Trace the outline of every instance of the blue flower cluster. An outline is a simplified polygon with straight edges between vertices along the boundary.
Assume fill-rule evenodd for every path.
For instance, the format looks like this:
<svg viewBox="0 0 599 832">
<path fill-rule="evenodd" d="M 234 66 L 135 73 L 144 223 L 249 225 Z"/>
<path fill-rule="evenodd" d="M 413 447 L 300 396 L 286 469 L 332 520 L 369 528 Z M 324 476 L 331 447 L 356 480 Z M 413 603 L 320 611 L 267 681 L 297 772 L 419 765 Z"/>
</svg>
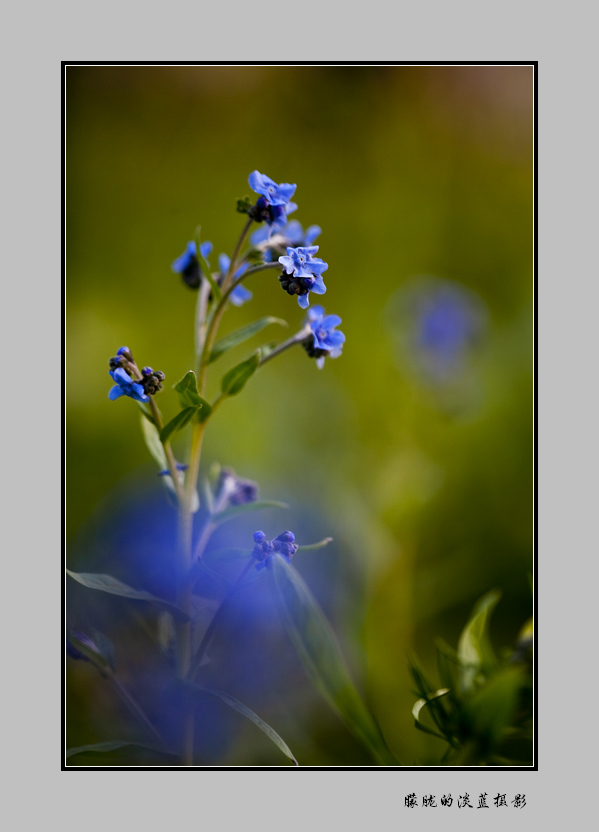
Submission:
<svg viewBox="0 0 599 832">
<path fill-rule="evenodd" d="M 109 359 L 109 374 L 115 383 L 108 395 L 110 400 L 116 400 L 124 395 L 144 403 L 149 401 L 149 396 L 154 395 L 161 390 L 165 375 L 162 371 L 155 371 L 150 367 L 144 367 L 140 372 L 128 347 L 120 347 L 116 355 Z"/>
<path fill-rule="evenodd" d="M 289 531 L 285 531 L 273 540 L 267 540 L 264 531 L 256 531 L 253 536 L 255 545 L 252 553 L 252 557 L 257 560 L 256 569 L 260 570 L 270 565 L 275 554 L 281 555 L 289 562 L 297 551 L 298 547 L 295 541 L 295 535 Z"/>
</svg>

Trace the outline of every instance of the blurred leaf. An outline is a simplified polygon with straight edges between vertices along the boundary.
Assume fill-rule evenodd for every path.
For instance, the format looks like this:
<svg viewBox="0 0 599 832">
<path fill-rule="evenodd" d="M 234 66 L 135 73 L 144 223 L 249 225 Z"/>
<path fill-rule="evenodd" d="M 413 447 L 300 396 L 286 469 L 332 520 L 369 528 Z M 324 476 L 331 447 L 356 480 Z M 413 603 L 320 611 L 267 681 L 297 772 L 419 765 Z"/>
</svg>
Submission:
<svg viewBox="0 0 599 832">
<path fill-rule="evenodd" d="M 125 747 L 132 746 L 145 749 L 160 754 L 170 756 L 176 756 L 156 746 L 128 740 L 126 741 L 109 741 L 86 745 L 78 747 L 67 749 L 65 754 L 65 758 L 69 758 L 78 754 L 85 753 L 105 753 Z"/>
<path fill-rule="evenodd" d="M 491 679 L 470 698 L 464 705 L 462 713 L 462 718 L 467 728 L 469 736 L 475 739 L 481 758 L 489 753 L 495 746 L 512 719 L 515 711 L 519 691 L 525 674 L 520 668 L 511 667 L 506 669 Z"/>
<path fill-rule="evenodd" d="M 437 665 L 440 680 L 443 686 L 452 690 L 452 699 L 453 697 L 453 692 L 457 689 L 459 681 L 459 673 L 460 667 L 458 653 L 450 646 L 440 638 L 435 640 L 436 649 Z"/>
<path fill-rule="evenodd" d="M 256 371 L 260 362 L 260 350 L 257 350 L 254 354 L 228 371 L 221 379 L 221 389 L 224 395 L 233 396 L 239 394 L 249 379 Z"/>
<path fill-rule="evenodd" d="M 218 303 L 222 297 L 222 292 L 220 287 L 213 278 L 211 274 L 209 265 L 201 252 L 201 241 L 200 237 L 201 229 L 199 225 L 196 230 L 196 238 L 197 254 L 203 276 L 205 276 L 211 286 L 213 295 Z"/>
<path fill-rule="evenodd" d="M 461 634 L 458 644 L 458 654 L 460 662 L 460 689 L 462 693 L 469 693 L 474 688 L 477 678 L 481 672 L 487 672 L 496 665 L 496 659 L 490 641 L 488 633 L 489 618 L 500 597 L 500 592 L 493 590 L 481 598 L 475 606 L 471 617 Z"/>
<path fill-rule="evenodd" d="M 261 509 L 268 508 L 283 508 L 288 509 L 289 505 L 279 501 L 267 500 L 256 501 L 230 507 L 212 516 L 210 520 L 211 524 L 217 526 L 229 520 L 244 514 Z"/>
<path fill-rule="evenodd" d="M 140 600 L 151 601 L 166 609 L 176 618 L 181 621 L 188 621 L 189 617 L 179 607 L 144 590 L 136 590 L 113 577 L 108 575 L 91 573 L 77 573 L 67 569 L 67 573 L 75 580 L 84 586 L 111 594 L 136 600 Z"/>
<path fill-rule="evenodd" d="M 381 764 L 394 766 L 399 765 L 389 750 L 374 718 L 360 697 L 352 682 L 335 635 L 330 625 L 306 584 L 293 567 L 282 557 L 274 556 L 268 571 L 272 587 L 281 612 L 287 632 L 309 678 L 353 733 L 366 745 Z"/>
<path fill-rule="evenodd" d="M 315 550 L 323 548 L 333 541 L 333 537 L 327 537 L 316 543 L 299 546 L 297 552 L 303 552 Z"/>
<path fill-rule="evenodd" d="M 189 423 L 199 408 L 198 406 L 190 406 L 181 411 L 164 427 L 160 433 L 160 439 L 163 444 L 170 440 L 172 434 L 181 430 Z"/>
<path fill-rule="evenodd" d="M 108 659 L 84 642 L 79 639 L 72 633 L 68 633 L 68 640 L 73 647 L 77 650 L 92 664 L 96 667 L 104 678 L 110 678 L 113 674 L 113 670 Z"/>
<path fill-rule="evenodd" d="M 141 417 L 141 427 L 145 442 L 152 456 L 157 463 L 160 470 L 168 469 L 168 464 L 165 452 L 161 442 L 159 434 L 157 429 L 153 422 L 148 422 L 145 417 Z"/>
<path fill-rule="evenodd" d="M 450 738 L 443 733 L 440 733 L 428 727 L 421 721 L 420 714 L 423 708 L 432 704 L 438 699 L 447 695 L 450 691 L 447 689 L 439 689 L 418 700 L 414 705 L 412 709 L 412 714 L 414 718 L 416 728 L 424 732 L 432 735 L 449 742 Z M 437 726 L 442 730 L 442 726 Z"/>
<path fill-rule="evenodd" d="M 230 334 L 217 341 L 212 350 L 209 361 L 213 362 L 230 349 L 244 342 L 259 332 L 267 326 L 276 323 L 281 325 L 287 327 L 288 323 L 282 319 L 270 316 L 262 318 L 242 327 Z"/>
<path fill-rule="evenodd" d="M 228 694 L 217 690 L 198 686 L 192 683 L 188 683 L 190 687 L 202 692 L 209 694 L 219 699 L 233 709 L 255 724 L 296 766 L 299 766 L 298 762 L 287 745 L 276 731 L 247 706 Z"/>
<path fill-rule="evenodd" d="M 152 425 L 156 425 L 155 424 L 154 418 L 148 404 L 136 400 L 136 403 L 144 416 Z"/>
<path fill-rule="evenodd" d="M 430 712 L 433 719 L 439 730 L 444 731 L 444 726 L 447 716 L 443 707 L 436 702 L 436 698 L 433 693 L 434 687 L 427 678 L 418 660 L 414 654 L 409 654 L 409 667 L 416 686 L 417 693 L 422 699 L 421 701 L 430 701 Z"/>
<path fill-rule="evenodd" d="M 116 670 L 116 662 L 115 649 L 113 643 L 103 634 L 97 631 L 93 631 L 93 640 L 102 655 L 108 662 L 110 667 L 113 672 Z"/>
</svg>

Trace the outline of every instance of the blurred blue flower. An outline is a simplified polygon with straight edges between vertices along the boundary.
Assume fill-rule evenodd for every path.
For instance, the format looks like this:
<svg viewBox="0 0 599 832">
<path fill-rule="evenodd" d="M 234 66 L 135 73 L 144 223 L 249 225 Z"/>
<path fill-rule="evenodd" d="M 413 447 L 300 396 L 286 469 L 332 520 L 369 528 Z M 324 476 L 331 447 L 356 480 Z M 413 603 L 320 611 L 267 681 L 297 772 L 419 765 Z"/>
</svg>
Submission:
<svg viewBox="0 0 599 832">
<path fill-rule="evenodd" d="M 143 402 L 149 401 L 149 398 L 144 391 L 144 387 L 141 384 L 133 382 L 125 370 L 118 367 L 115 371 L 109 371 L 109 374 L 116 383 L 110 390 L 108 395 L 109 399 L 114 400 L 124 395 L 128 396 L 136 400 Z"/>
<path fill-rule="evenodd" d="M 100 651 L 94 641 L 81 631 L 73 631 L 72 636 L 96 653 L 100 655 Z M 78 648 L 73 645 L 68 634 L 66 640 L 66 649 L 67 655 L 76 660 L 90 661 Z"/>
<path fill-rule="evenodd" d="M 346 339 L 343 333 L 335 329 L 341 322 L 341 318 L 336 315 L 329 315 L 325 316 L 323 307 L 318 305 L 308 310 L 308 321 L 313 334 L 304 343 L 304 347 L 310 356 L 317 359 L 316 363 L 318 368 L 322 369 L 326 357 L 335 358 L 340 356 L 342 352 L 342 346 Z"/>
<path fill-rule="evenodd" d="M 266 262 L 272 262 L 274 253 L 283 253 L 287 247 L 304 246 L 311 246 L 314 241 L 321 233 L 321 228 L 316 225 L 310 226 L 305 232 L 300 222 L 296 220 L 290 220 L 285 226 L 275 233 L 267 226 L 260 227 L 253 234 L 250 240 L 252 245 L 264 252 L 264 258 Z"/>
<path fill-rule="evenodd" d="M 198 288 L 201 281 L 202 273 L 197 255 L 197 245 L 195 241 L 190 241 L 182 255 L 173 261 L 171 268 L 173 272 L 181 274 L 185 283 L 191 288 Z M 206 241 L 200 245 L 200 253 L 205 260 L 212 251 L 212 242 Z"/>
<path fill-rule="evenodd" d="M 180 463 L 176 463 L 175 466 L 177 471 L 184 471 L 188 469 L 190 465 Z M 165 469 L 158 472 L 158 476 L 171 476 L 169 469 Z"/>
<path fill-rule="evenodd" d="M 249 185 L 255 192 L 265 197 L 269 204 L 273 206 L 284 206 L 289 202 L 295 191 L 297 186 L 286 183 L 278 184 L 267 176 L 259 173 L 256 169 L 249 176 Z"/>
<path fill-rule="evenodd" d="M 231 303 L 236 306 L 241 306 L 252 298 L 252 292 L 242 285 L 235 287 L 230 296 Z M 221 274 L 221 281 L 224 280 L 230 266 L 230 258 L 225 254 L 219 254 L 219 267 Z M 249 267 L 249 263 L 245 263 L 234 273 L 234 279 L 239 278 Z"/>
</svg>

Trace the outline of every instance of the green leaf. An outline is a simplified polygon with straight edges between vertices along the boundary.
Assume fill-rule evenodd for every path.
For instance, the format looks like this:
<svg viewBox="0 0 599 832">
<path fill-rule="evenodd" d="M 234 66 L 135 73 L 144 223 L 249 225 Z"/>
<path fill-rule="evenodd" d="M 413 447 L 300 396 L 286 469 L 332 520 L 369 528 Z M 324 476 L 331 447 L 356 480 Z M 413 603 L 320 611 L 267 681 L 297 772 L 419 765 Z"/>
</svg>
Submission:
<svg viewBox="0 0 599 832">
<path fill-rule="evenodd" d="M 109 741 L 86 745 L 68 749 L 65 754 L 65 758 L 69 758 L 78 754 L 85 753 L 105 753 L 125 747 L 132 746 L 149 750 L 159 754 L 171 756 L 177 756 L 173 754 L 153 745 L 128 740 L 126 741 Z"/>
<path fill-rule="evenodd" d="M 500 592 L 493 590 L 481 598 L 475 606 L 470 619 L 461 634 L 458 644 L 458 653 L 460 664 L 460 689 L 462 693 L 468 693 L 472 691 L 481 673 L 488 673 L 497 663 L 491 645 L 488 632 L 489 617 L 500 597 Z"/>
<path fill-rule="evenodd" d="M 170 440 L 171 435 L 181 430 L 190 422 L 194 415 L 198 412 L 199 408 L 198 406 L 190 406 L 181 411 L 164 427 L 160 433 L 160 441 L 164 444 Z"/>
<path fill-rule="evenodd" d="M 176 618 L 181 621 L 189 621 L 188 615 L 175 605 L 144 590 L 136 590 L 109 575 L 92 573 L 77 573 L 67 569 L 67 573 L 75 580 L 87 588 L 98 590 L 111 594 L 136 600 L 150 601 L 169 611 Z"/>
<path fill-rule="evenodd" d="M 225 374 L 221 380 L 221 387 L 222 393 L 229 396 L 233 396 L 239 394 L 249 379 L 256 371 L 260 362 L 260 350 L 258 350 L 244 361 L 234 367 Z"/>
<path fill-rule="evenodd" d="M 198 393 L 197 384 L 197 380 L 194 372 L 190 370 L 172 387 L 178 394 L 181 406 L 185 408 L 192 406 L 211 409 L 211 405 Z"/>
<path fill-rule="evenodd" d="M 137 404 L 141 412 L 148 421 L 153 425 L 155 425 L 154 416 L 153 418 L 152 412 L 148 404 L 141 402 L 136 400 L 136 404 Z"/>
<path fill-rule="evenodd" d="M 315 550 L 323 548 L 333 541 L 333 537 L 327 537 L 316 543 L 299 546 L 297 552 L 303 552 Z"/>
<path fill-rule="evenodd" d="M 153 422 L 149 422 L 142 416 L 140 421 L 143 435 L 147 446 L 152 456 L 158 465 L 160 470 L 168 469 L 168 464 L 165 452 L 157 429 Z"/>
<path fill-rule="evenodd" d="M 211 352 L 209 361 L 213 362 L 230 349 L 244 342 L 259 332 L 267 326 L 274 323 L 287 327 L 288 323 L 282 319 L 270 316 L 262 318 L 242 327 L 230 334 L 217 341 Z"/>
<path fill-rule="evenodd" d="M 483 754 L 496 745 L 512 719 L 516 708 L 519 690 L 523 682 L 525 674 L 520 668 L 511 666 L 492 678 L 465 703 L 462 715 L 463 719 L 468 726 L 469 736 L 474 737 Z"/>
<path fill-rule="evenodd" d="M 200 236 L 201 228 L 198 226 L 196 233 L 197 254 L 203 276 L 205 276 L 211 286 L 213 295 L 218 303 L 222 297 L 222 292 L 220 287 L 216 282 L 212 276 L 209 265 L 201 253 L 201 243 Z"/>
<path fill-rule="evenodd" d="M 228 694 L 214 689 L 201 687 L 192 683 L 188 683 L 190 687 L 200 692 L 209 694 L 219 699 L 233 709 L 255 724 L 296 766 L 299 766 L 298 762 L 285 742 L 275 730 L 246 705 Z"/>
<path fill-rule="evenodd" d="M 446 735 L 438 732 L 425 725 L 420 718 L 420 713 L 424 707 L 429 706 L 438 699 L 445 696 L 450 693 L 449 689 L 440 689 L 426 695 L 415 703 L 412 709 L 412 714 L 414 718 L 416 728 L 426 733 L 430 734 L 446 741 L 450 741 Z M 435 717 L 435 721 L 442 731 L 442 728 Z M 432 709 L 430 714 L 433 714 Z"/>
<path fill-rule="evenodd" d="M 256 501 L 230 507 L 212 516 L 210 520 L 211 524 L 217 526 L 229 520 L 244 514 L 261 509 L 268 508 L 281 508 L 288 509 L 289 505 L 283 502 L 271 500 L 266 500 L 262 501 Z"/>
<path fill-rule="evenodd" d="M 281 557 L 275 555 L 268 570 L 270 582 L 280 609 L 287 632 L 309 678 L 349 728 L 368 748 L 381 765 L 399 765 L 389 750 L 374 718 L 360 697 L 352 682 L 334 632 L 306 584 L 296 570 Z"/>
</svg>

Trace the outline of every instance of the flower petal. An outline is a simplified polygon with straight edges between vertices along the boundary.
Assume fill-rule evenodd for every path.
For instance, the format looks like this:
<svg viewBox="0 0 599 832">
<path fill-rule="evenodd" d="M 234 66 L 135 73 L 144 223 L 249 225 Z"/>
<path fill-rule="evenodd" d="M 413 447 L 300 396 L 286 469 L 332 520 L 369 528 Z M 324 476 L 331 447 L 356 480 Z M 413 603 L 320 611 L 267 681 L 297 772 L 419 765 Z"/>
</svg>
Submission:
<svg viewBox="0 0 599 832">
<path fill-rule="evenodd" d="M 309 305 L 309 294 L 304 294 L 306 295 L 298 295 L 298 303 L 302 309 L 307 309 Z"/>
</svg>

